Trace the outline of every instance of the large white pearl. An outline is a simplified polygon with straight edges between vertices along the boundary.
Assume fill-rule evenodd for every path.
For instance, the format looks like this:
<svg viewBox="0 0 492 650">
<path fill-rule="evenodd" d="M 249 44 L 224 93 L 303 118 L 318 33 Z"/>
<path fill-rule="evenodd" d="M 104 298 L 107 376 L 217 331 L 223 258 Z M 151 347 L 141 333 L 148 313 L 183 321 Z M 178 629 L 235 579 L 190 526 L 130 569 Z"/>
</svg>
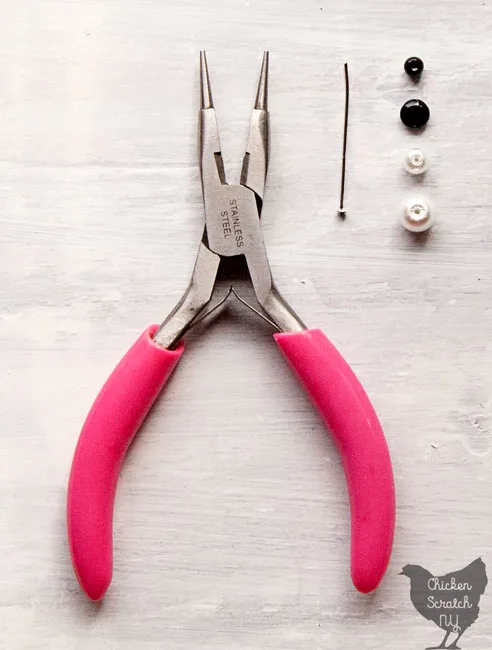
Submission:
<svg viewBox="0 0 492 650">
<path fill-rule="evenodd" d="M 433 219 L 428 202 L 421 198 L 414 198 L 409 200 L 405 203 L 402 218 L 402 225 L 409 231 L 415 233 L 420 233 L 429 229 L 433 223 Z"/>
<path fill-rule="evenodd" d="M 417 175 L 421 174 L 425 172 L 428 166 L 428 159 L 422 151 L 418 149 L 411 149 L 407 154 L 404 162 L 405 168 L 409 173 L 413 175 Z"/>
</svg>

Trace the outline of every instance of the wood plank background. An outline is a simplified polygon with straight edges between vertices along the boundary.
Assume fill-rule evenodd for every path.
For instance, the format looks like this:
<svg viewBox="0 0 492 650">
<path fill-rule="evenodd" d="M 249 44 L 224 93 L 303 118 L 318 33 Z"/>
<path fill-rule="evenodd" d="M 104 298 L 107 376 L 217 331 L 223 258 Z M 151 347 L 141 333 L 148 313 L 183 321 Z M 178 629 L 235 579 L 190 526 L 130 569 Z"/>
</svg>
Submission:
<svg viewBox="0 0 492 650">
<path fill-rule="evenodd" d="M 0 650 L 234 650 L 419 649 L 440 643 L 442 632 L 417 614 L 410 601 L 408 578 L 397 575 L 403 565 L 416 562 L 438 575 L 461 568 L 480 555 L 492 567 L 491 433 L 492 165 L 492 14 L 490 0 L 342 0 L 335 2 L 284 0 L 133 0 L 3 0 L 0 28 L 0 434 Z M 278 353 L 267 326 L 234 302 L 220 318 L 190 334 L 183 360 L 132 448 L 121 475 L 115 514 L 115 575 L 103 605 L 90 605 L 80 592 L 70 567 L 64 522 L 66 482 L 77 435 L 96 393 L 117 361 L 147 324 L 162 320 L 186 288 L 203 222 L 196 154 L 196 112 L 198 105 L 198 50 L 207 48 L 226 164 L 230 179 L 239 171 L 263 49 L 271 50 L 272 158 L 262 223 L 277 285 L 308 324 L 323 328 L 353 366 L 374 402 L 386 432 L 395 467 L 398 513 L 394 555 L 381 589 L 369 597 L 355 593 L 349 578 L 349 511 L 340 461 L 322 423 Z M 343 111 L 343 61 L 348 60 L 352 85 L 346 221 L 336 219 Z M 415 240 L 398 223 L 403 198 L 417 192 L 431 198 L 437 221 L 428 238 Z M 424 133 L 413 137 L 398 122 L 401 103 L 421 95 L 431 107 L 432 119 Z M 484 593 L 480 618 L 460 641 L 463 648 L 490 650 L 492 639 L 492 595 Z M 403 155 L 416 144 L 431 156 L 430 171 L 421 182 L 403 172 Z M 424 58 L 427 72 L 417 88 L 403 75 L 403 61 L 412 54 Z"/>
</svg>

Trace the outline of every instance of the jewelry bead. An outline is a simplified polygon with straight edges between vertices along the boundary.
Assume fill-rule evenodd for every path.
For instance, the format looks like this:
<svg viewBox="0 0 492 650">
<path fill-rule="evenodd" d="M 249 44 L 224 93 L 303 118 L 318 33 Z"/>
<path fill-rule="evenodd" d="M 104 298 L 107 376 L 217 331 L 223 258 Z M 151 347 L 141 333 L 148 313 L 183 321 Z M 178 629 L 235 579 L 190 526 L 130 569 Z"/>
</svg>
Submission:
<svg viewBox="0 0 492 650">
<path fill-rule="evenodd" d="M 409 231 L 415 233 L 420 233 L 429 229 L 433 223 L 433 217 L 428 203 L 423 198 L 414 198 L 407 201 L 405 204 L 402 216 L 402 225 Z"/>
<path fill-rule="evenodd" d="M 428 122 L 430 115 L 430 111 L 426 103 L 419 99 L 411 99 L 404 104 L 401 109 L 400 114 L 401 121 L 409 128 L 421 128 Z"/>
<path fill-rule="evenodd" d="M 420 76 L 424 68 L 424 64 L 422 60 L 418 57 L 410 57 L 405 61 L 404 66 L 405 72 L 410 76 L 415 78 Z"/>
<path fill-rule="evenodd" d="M 428 167 L 428 160 L 425 154 L 421 150 L 417 149 L 411 149 L 407 154 L 404 162 L 405 168 L 410 174 L 415 175 L 419 175 L 425 172 Z"/>
</svg>

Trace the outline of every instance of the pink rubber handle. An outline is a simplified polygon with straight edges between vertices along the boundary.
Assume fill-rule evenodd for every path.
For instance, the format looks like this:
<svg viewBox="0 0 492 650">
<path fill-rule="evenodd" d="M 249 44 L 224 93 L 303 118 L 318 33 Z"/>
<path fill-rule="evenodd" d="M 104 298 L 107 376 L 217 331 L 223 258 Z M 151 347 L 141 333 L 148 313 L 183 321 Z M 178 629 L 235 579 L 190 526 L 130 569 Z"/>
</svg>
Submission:
<svg viewBox="0 0 492 650">
<path fill-rule="evenodd" d="M 320 330 L 307 330 L 302 332 L 275 334 L 274 338 L 307 392 L 315 403 L 323 419 L 329 428 L 341 455 L 347 482 L 352 517 L 351 572 L 353 584 L 360 592 L 367 593 L 377 588 L 384 575 L 390 558 L 393 543 L 395 519 L 395 502 L 394 483 L 391 461 L 385 438 L 376 414 L 362 386 L 342 356 Z"/>
<path fill-rule="evenodd" d="M 171 351 L 158 347 L 151 339 L 158 326 L 154 325 L 147 328 L 123 358 L 108 379 L 95 400 L 82 429 L 73 459 L 68 489 L 67 512 L 68 537 L 74 570 L 82 588 L 93 601 L 103 597 L 111 581 L 112 573 L 112 526 L 113 508 L 118 475 L 127 449 L 156 398 L 178 362 L 184 350 L 183 344 L 177 350 Z"/>
</svg>

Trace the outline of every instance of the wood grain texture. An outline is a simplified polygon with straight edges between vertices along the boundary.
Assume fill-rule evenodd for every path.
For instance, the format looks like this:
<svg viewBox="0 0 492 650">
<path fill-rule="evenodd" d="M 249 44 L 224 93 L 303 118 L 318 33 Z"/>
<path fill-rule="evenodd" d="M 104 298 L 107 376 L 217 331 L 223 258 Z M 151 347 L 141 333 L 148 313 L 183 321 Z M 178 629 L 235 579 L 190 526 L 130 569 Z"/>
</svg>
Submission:
<svg viewBox="0 0 492 650">
<path fill-rule="evenodd" d="M 419 563 L 438 575 L 457 569 L 479 556 L 492 567 L 491 435 L 492 157 L 492 12 L 489 0 L 344 0 L 336 3 L 289 0 L 123 1 L 3 0 L 0 28 L 0 357 L 4 376 L 0 386 L 0 650 L 233 650 L 418 649 L 440 643 L 441 631 L 420 617 L 410 603 L 408 579 L 397 574 L 404 564 Z M 262 224 L 274 274 L 282 291 L 308 324 L 322 328 L 350 361 L 371 396 L 384 426 L 394 461 L 398 503 L 397 531 L 392 562 L 381 590 L 368 598 L 354 592 L 349 579 L 349 513 L 341 465 L 321 422 L 278 353 L 267 327 L 238 305 L 189 336 L 186 354 L 131 450 L 121 477 L 115 515 L 115 576 L 104 604 L 94 607 L 81 596 L 69 563 L 64 521 L 66 480 L 79 429 L 101 383 L 145 326 L 162 319 L 184 291 L 204 221 L 195 153 L 199 48 L 207 48 L 227 170 L 238 173 L 263 48 L 271 50 L 272 161 Z M 416 189 L 432 199 L 438 222 L 428 238 L 418 243 L 397 224 L 401 202 Z M 352 85 L 345 223 L 336 218 L 343 111 L 343 61 L 349 61 Z M 420 93 L 432 109 L 431 123 L 419 138 L 407 133 L 397 119 L 402 102 Z M 483 596 L 481 617 L 462 639 L 463 648 L 489 650 L 492 642 L 492 591 Z M 431 169 L 421 184 L 402 171 L 405 152 L 417 143 L 431 155 Z M 403 74 L 403 60 L 417 53 L 428 67 L 418 90 Z"/>
</svg>

